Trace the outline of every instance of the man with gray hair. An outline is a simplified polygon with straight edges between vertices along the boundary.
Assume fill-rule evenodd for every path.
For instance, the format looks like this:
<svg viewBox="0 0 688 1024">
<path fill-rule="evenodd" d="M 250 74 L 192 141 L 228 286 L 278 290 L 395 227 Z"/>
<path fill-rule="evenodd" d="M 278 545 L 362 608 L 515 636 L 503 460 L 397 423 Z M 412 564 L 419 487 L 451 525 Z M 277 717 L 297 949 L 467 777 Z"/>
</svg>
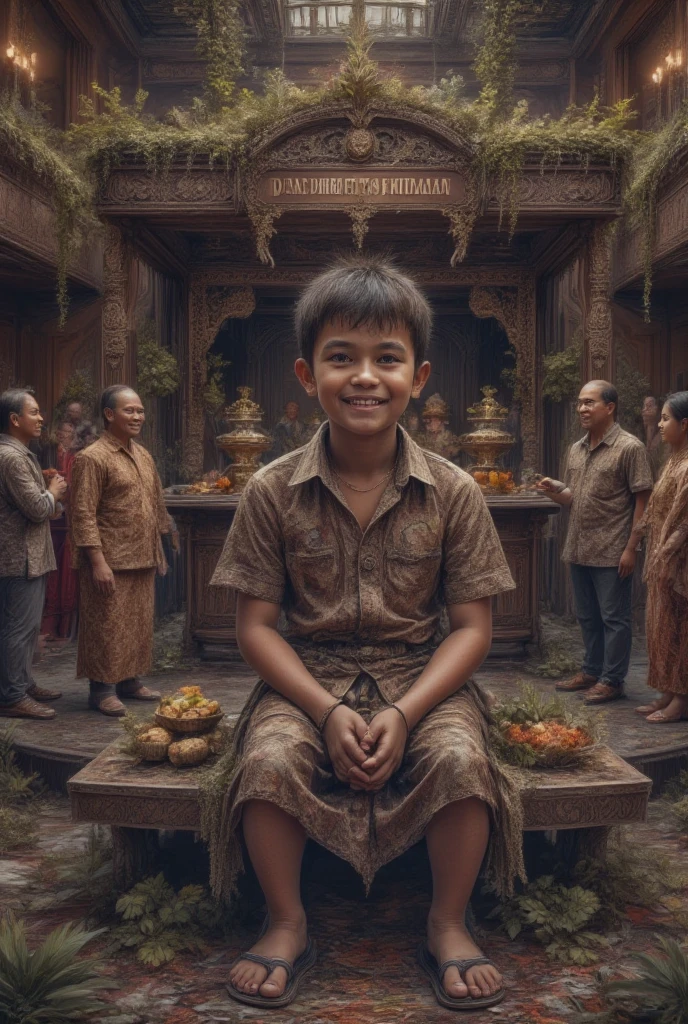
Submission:
<svg viewBox="0 0 688 1024">
<path fill-rule="evenodd" d="M 56 474 L 46 486 L 38 461 L 29 449 L 30 442 L 40 437 L 43 418 L 34 396 L 28 390 L 12 389 L 0 394 L 0 717 L 53 718 L 56 712 L 43 703 L 59 698 L 62 694 L 39 688 L 32 679 L 31 667 L 39 632 L 45 597 L 47 574 L 56 567 L 49 525 L 50 518 L 62 511 L 59 502 L 66 490 L 66 480 Z"/>
<path fill-rule="evenodd" d="M 577 404 L 581 425 L 587 434 L 570 447 L 564 482 L 545 477 L 537 486 L 558 504 L 570 507 L 571 513 L 562 559 L 569 563 L 577 616 L 583 636 L 585 655 L 581 670 L 571 679 L 557 684 L 555 688 L 563 692 L 587 691 L 586 704 L 603 704 L 621 697 L 630 660 L 632 636 L 631 589 L 637 554 L 632 541 L 633 528 L 642 516 L 653 485 L 651 468 L 645 447 L 639 439 L 622 429 L 617 422 L 618 394 L 613 385 L 604 380 L 592 380 L 581 388 Z"/>
</svg>

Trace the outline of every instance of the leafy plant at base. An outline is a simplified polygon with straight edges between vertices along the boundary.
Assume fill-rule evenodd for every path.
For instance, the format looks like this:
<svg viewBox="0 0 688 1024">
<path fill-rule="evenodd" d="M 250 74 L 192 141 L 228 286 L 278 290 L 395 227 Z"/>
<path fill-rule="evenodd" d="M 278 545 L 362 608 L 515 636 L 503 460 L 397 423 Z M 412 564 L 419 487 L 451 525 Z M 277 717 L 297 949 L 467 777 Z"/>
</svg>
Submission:
<svg viewBox="0 0 688 1024">
<path fill-rule="evenodd" d="M 86 904 L 85 918 L 89 924 L 101 923 L 112 917 L 116 898 L 112 870 L 112 848 L 109 830 L 102 826 L 91 826 L 85 843 L 77 849 L 43 856 L 31 878 L 39 894 L 31 899 L 26 907 L 27 913 L 42 912 L 66 905 L 72 906 L 76 903 Z"/>
<path fill-rule="evenodd" d="M 52 931 L 37 949 L 29 951 L 25 924 L 8 915 L 0 924 L 0 1020 L 5 1024 L 65 1024 L 88 1017 L 106 1008 L 106 1004 L 97 998 L 97 992 L 118 987 L 115 981 L 98 976 L 96 969 L 100 961 L 77 959 L 83 948 L 102 932 L 86 932 L 81 925 L 66 924 Z"/>
<path fill-rule="evenodd" d="M 59 327 L 64 326 L 69 306 L 67 279 L 69 265 L 85 235 L 97 225 L 93 204 L 93 190 L 78 159 L 63 152 L 62 145 L 64 137 L 45 120 L 38 111 L 25 109 L 21 104 L 17 94 L 6 91 L 0 94 L 0 143 L 7 154 L 17 162 L 32 171 L 47 188 L 55 206 L 57 242 L 57 300 L 59 312 Z"/>
<path fill-rule="evenodd" d="M 688 954 L 674 939 L 656 936 L 660 949 L 658 956 L 639 953 L 634 954 L 634 958 L 640 969 L 638 977 L 609 982 L 604 987 L 604 992 L 614 1005 L 629 1009 L 633 1020 L 653 1020 L 658 1024 L 688 1024 Z"/>
<path fill-rule="evenodd" d="M 17 729 L 15 725 L 0 731 L 0 855 L 20 846 L 34 843 L 37 836 L 37 823 L 35 802 L 43 790 L 43 785 L 37 773 L 27 775 L 17 766 L 14 748 L 14 739 Z"/>
<path fill-rule="evenodd" d="M 180 373 L 178 363 L 174 355 L 158 344 L 155 320 L 147 318 L 137 328 L 137 387 L 143 396 L 165 397 L 177 390 L 180 384 Z"/>
<path fill-rule="evenodd" d="M 554 402 L 572 401 L 578 396 L 582 383 L 581 365 L 582 355 L 582 347 L 579 342 L 557 352 L 549 353 L 543 357 L 543 371 L 542 396 Z"/>
<path fill-rule="evenodd" d="M 579 886 L 567 886 L 556 881 L 552 875 L 539 878 L 525 886 L 523 892 L 510 898 L 492 911 L 490 916 L 499 918 L 507 934 L 512 940 L 523 932 L 531 934 L 546 947 L 546 953 L 554 959 L 579 965 L 594 963 L 599 958 L 599 950 L 608 944 L 605 937 L 586 929 L 599 909 L 599 899 L 594 893 Z"/>
<path fill-rule="evenodd" d="M 542 650 L 545 660 L 534 667 L 534 672 L 541 677 L 556 679 L 569 672 L 574 671 L 578 668 L 578 660 L 571 655 L 569 646 L 564 640 L 550 640 L 542 644 Z"/>
<path fill-rule="evenodd" d="M 157 967 L 174 959 L 179 951 L 204 952 L 206 948 L 204 937 L 221 929 L 223 915 L 220 906 L 210 899 L 205 888 L 198 885 L 188 885 L 175 892 L 161 874 L 138 883 L 117 901 L 116 912 L 123 920 L 113 933 L 115 947 L 136 948 L 138 959 L 149 966 Z"/>
</svg>

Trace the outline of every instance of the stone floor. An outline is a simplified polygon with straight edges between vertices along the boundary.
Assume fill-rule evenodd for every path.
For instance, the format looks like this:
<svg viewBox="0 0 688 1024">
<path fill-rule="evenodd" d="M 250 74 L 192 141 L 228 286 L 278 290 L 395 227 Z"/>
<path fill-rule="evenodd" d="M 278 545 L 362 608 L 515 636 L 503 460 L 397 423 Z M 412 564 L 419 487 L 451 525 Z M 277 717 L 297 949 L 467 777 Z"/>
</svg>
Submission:
<svg viewBox="0 0 688 1024">
<path fill-rule="evenodd" d="M 18 726 L 17 741 L 32 747 L 62 751 L 89 759 L 120 734 L 118 722 L 88 710 L 86 705 L 87 685 L 84 680 L 74 680 L 75 646 L 69 645 L 47 653 L 34 669 L 38 684 L 60 689 L 64 696 L 54 704 L 59 714 L 54 720 L 45 722 L 25 721 Z M 253 672 L 241 662 L 205 662 L 181 657 L 181 620 L 177 617 L 166 621 L 156 635 L 155 671 L 147 683 L 165 693 L 171 693 L 180 685 L 200 684 L 207 695 L 220 700 L 227 716 L 238 714 L 255 680 Z M 647 659 L 643 643 L 640 639 L 635 643 L 626 687 L 627 699 L 608 705 L 603 712 L 607 721 L 610 745 L 622 756 L 632 760 L 674 751 L 688 751 L 688 721 L 663 725 L 649 725 L 633 709 L 655 695 L 646 687 Z M 490 658 L 477 673 L 478 682 L 499 696 L 514 692 L 520 680 L 531 682 L 542 690 L 552 690 L 555 681 L 537 676 L 533 671 L 541 657 L 534 651 L 528 660 L 509 662 Z M 575 624 L 548 618 L 544 623 L 545 635 L 575 659 L 581 654 L 579 633 Z M 139 711 L 146 710 L 146 705 L 133 703 L 132 707 Z M 0 720 L 0 728 L 6 727 L 7 720 Z"/>
<path fill-rule="evenodd" d="M 170 964 L 154 970 L 141 965 L 128 950 L 109 955 L 107 931 L 90 949 L 104 956 L 103 972 L 117 980 L 118 988 L 106 995 L 113 1014 L 99 1019 L 110 1024 L 213 1024 L 217 1022 L 268 1024 L 451 1024 L 458 1016 L 438 1006 L 413 956 L 422 935 L 429 897 L 429 880 L 424 851 L 418 847 L 380 873 L 367 900 L 351 869 L 326 853 L 312 850 L 303 875 L 312 936 L 319 947 L 318 963 L 305 982 L 297 1001 L 288 1008 L 267 1013 L 233 1003 L 223 989 L 229 963 L 257 932 L 262 914 L 257 898 L 246 922 L 234 927 L 227 942 L 213 941 L 203 956 L 181 954 Z M 630 972 L 632 953 L 656 948 L 656 934 L 684 936 L 688 910 L 688 885 L 683 880 L 675 891 L 651 910 L 628 906 L 621 925 L 608 935 L 610 943 L 599 963 L 584 967 L 565 966 L 549 959 L 540 943 L 520 938 L 512 942 L 491 922 L 478 923 L 478 940 L 503 970 L 509 994 L 500 1007 L 470 1016 L 472 1020 L 532 1024 L 574 1024 L 577 1011 L 573 998 L 587 1011 L 599 1011 L 598 977 Z M 0 859 L 0 904 L 26 919 L 32 944 L 60 923 L 83 919 L 88 907 L 72 883 L 61 881 L 55 862 L 77 861 L 89 830 L 72 825 L 65 797 L 49 801 L 40 817 L 40 842 L 37 848 L 21 850 Z M 664 857 L 668 871 L 680 873 L 686 865 L 686 839 L 676 833 L 662 801 L 652 803 L 649 823 L 627 829 L 627 842 L 649 847 L 653 857 Z"/>
</svg>

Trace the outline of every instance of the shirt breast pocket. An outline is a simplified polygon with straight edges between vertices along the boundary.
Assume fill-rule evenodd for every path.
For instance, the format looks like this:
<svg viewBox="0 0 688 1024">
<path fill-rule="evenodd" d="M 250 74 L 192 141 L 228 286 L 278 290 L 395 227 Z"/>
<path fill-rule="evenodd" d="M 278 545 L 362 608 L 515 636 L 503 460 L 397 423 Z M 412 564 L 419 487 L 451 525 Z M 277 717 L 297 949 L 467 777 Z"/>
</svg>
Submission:
<svg viewBox="0 0 688 1024">
<path fill-rule="evenodd" d="M 421 604 L 433 594 L 438 587 L 442 552 L 439 547 L 435 550 L 431 550 L 420 554 L 397 548 L 393 548 L 388 551 L 386 560 L 387 578 L 392 589 L 402 594 L 413 605 Z"/>
<path fill-rule="evenodd" d="M 321 594 L 330 592 L 336 583 L 338 571 L 336 553 L 334 547 L 325 547 L 312 551 L 294 551 L 287 554 L 287 566 L 295 592 L 315 591 Z"/>
</svg>

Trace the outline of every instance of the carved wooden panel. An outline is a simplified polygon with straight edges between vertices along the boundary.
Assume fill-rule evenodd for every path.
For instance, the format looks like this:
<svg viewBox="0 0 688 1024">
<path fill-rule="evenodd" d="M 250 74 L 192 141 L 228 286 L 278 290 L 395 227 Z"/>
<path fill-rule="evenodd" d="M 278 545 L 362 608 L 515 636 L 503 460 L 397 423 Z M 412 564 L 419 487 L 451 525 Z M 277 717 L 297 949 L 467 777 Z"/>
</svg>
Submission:
<svg viewBox="0 0 688 1024">
<path fill-rule="evenodd" d="M 138 765 L 134 759 L 119 753 L 119 741 L 108 747 L 68 782 L 73 820 L 141 828 L 196 830 L 200 827 L 198 770 L 188 769 L 180 771 L 168 763 L 157 765 Z M 607 748 L 601 748 L 593 762 L 565 771 L 533 770 L 527 774 L 521 796 L 524 810 L 524 829 L 541 830 L 603 827 L 645 820 L 651 781 Z"/>
</svg>

